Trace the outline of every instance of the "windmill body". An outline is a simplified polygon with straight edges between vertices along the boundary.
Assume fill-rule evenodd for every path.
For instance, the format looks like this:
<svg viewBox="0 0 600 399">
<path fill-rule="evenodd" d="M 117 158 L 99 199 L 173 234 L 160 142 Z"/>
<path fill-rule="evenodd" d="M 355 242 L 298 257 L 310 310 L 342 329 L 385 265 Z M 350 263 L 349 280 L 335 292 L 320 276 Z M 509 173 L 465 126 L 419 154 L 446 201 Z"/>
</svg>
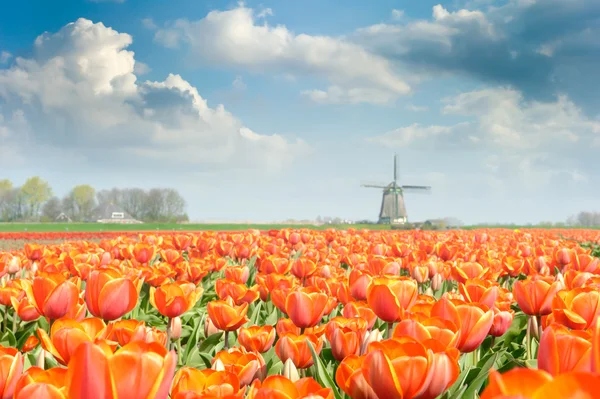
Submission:
<svg viewBox="0 0 600 399">
<path fill-rule="evenodd" d="M 370 184 L 363 184 L 362 187 L 381 188 L 383 191 L 378 223 L 383 224 L 390 224 L 394 225 L 407 223 L 408 219 L 404 197 L 404 191 L 428 191 L 432 188 L 430 186 L 398 185 L 397 155 L 395 153 L 394 158 L 394 180 L 390 183 L 386 185 Z"/>
</svg>

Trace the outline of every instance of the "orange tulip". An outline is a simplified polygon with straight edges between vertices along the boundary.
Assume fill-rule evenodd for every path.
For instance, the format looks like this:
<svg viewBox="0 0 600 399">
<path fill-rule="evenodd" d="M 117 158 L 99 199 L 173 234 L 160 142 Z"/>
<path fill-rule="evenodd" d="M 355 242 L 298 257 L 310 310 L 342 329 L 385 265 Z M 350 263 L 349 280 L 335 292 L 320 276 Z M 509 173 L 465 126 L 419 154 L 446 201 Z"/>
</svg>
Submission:
<svg viewBox="0 0 600 399">
<path fill-rule="evenodd" d="M 26 322 L 36 320 L 41 316 L 35 307 L 29 301 L 28 297 L 26 296 L 19 300 L 18 301 L 15 297 L 11 297 L 11 303 L 13 308 L 17 314 L 20 319 Z"/>
<path fill-rule="evenodd" d="M 17 383 L 20 377 L 24 366 L 24 360 L 22 354 L 17 349 L 0 346 L 0 398 L 4 399 L 8 399 L 13 397 Z"/>
<path fill-rule="evenodd" d="M 239 305 L 244 302 L 250 304 L 254 302 L 259 298 L 258 285 L 249 288 L 243 283 L 239 283 L 232 280 L 224 279 L 220 279 L 215 282 L 215 291 L 220 299 L 224 299 L 227 297 L 231 297 L 236 305 Z"/>
<path fill-rule="evenodd" d="M 14 399 L 44 398 L 61 399 L 67 399 L 66 385 L 67 369 L 57 367 L 46 370 L 33 366 L 28 369 L 19 380 L 16 387 L 14 395 Z"/>
<path fill-rule="evenodd" d="M 328 329 L 326 334 L 331 346 L 333 356 L 336 360 L 341 361 L 346 357 L 350 355 L 358 355 L 360 351 L 363 335 L 360 330 L 346 326 L 337 324 L 336 322 L 331 322 L 327 324 L 333 328 Z"/>
<path fill-rule="evenodd" d="M 511 398 L 509 397 L 524 398 L 533 398 L 536 392 L 542 386 L 546 383 L 552 380 L 552 376 L 546 372 L 542 370 L 523 368 L 515 368 L 505 373 L 501 374 L 494 370 L 490 371 L 489 383 L 482 394 L 480 399 Z"/>
<path fill-rule="evenodd" d="M 323 341 L 315 335 L 309 334 L 298 335 L 291 333 L 287 333 L 280 337 L 275 346 L 276 353 L 280 360 L 284 363 L 290 358 L 298 370 L 299 369 L 306 369 L 314 364 L 308 341 L 312 345 L 317 355 L 321 352 Z"/>
<path fill-rule="evenodd" d="M 400 338 L 404 336 L 409 336 L 421 342 L 428 340 L 433 339 L 439 342 L 445 347 L 457 347 L 460 334 L 460 329 L 452 321 L 437 317 L 430 317 L 419 321 L 412 319 L 407 319 L 400 322 L 396 325 L 393 333 L 393 337 Z"/>
<path fill-rule="evenodd" d="M 592 350 L 591 337 L 589 333 L 581 331 L 571 331 L 559 324 L 552 324 L 545 329 L 539 342 L 538 357 L 538 368 L 545 371 L 554 376 L 571 371 L 578 371 L 587 372 L 591 371 L 592 365 Z"/>
<path fill-rule="evenodd" d="M 76 321 L 68 319 L 60 319 L 54 322 L 51 327 L 50 336 L 42 329 L 38 328 L 37 332 L 41 342 L 43 349 L 52 354 L 59 363 L 67 366 L 72 355 L 81 344 L 87 342 L 101 342 L 107 325 L 99 318 L 89 318 L 84 320 L 80 323 Z"/>
<path fill-rule="evenodd" d="M 467 302 L 477 302 L 485 305 L 490 308 L 493 307 L 499 294 L 499 288 L 496 283 L 491 282 L 487 280 L 474 279 L 470 279 L 463 283 L 459 283 L 459 291 Z"/>
<path fill-rule="evenodd" d="M 551 313 L 552 309 L 552 300 L 559 290 L 559 283 L 554 281 L 552 278 L 537 277 L 516 281 L 513 287 L 513 293 L 516 301 L 523 312 L 528 315 L 533 316 L 546 315 Z"/>
<path fill-rule="evenodd" d="M 197 286 L 191 283 L 183 282 L 174 282 L 161 285 L 160 287 L 150 287 L 150 302 L 162 315 L 171 318 L 178 317 L 192 309 L 203 294 L 203 290 L 202 286 Z"/>
<path fill-rule="evenodd" d="M 249 320 L 246 316 L 248 309 L 248 303 L 243 303 L 239 306 L 235 306 L 232 299 L 229 297 L 224 300 L 217 300 L 209 302 L 207 306 L 207 310 L 209 318 L 217 329 L 225 331 L 235 331 Z"/>
<path fill-rule="evenodd" d="M 299 399 L 303 398 L 320 399 L 333 399 L 333 391 L 329 388 L 324 388 L 317 383 L 313 378 L 309 377 L 303 378 L 293 382 L 283 376 L 273 375 L 265 379 L 263 382 L 257 381 L 251 387 L 248 394 L 247 399 Z"/>
<path fill-rule="evenodd" d="M 335 380 L 340 389 L 354 399 L 378 399 L 378 397 L 366 380 L 361 367 L 363 363 L 364 356 L 349 355 L 339 365 L 336 371 Z"/>
<path fill-rule="evenodd" d="M 415 280 L 399 277 L 393 278 L 389 276 L 373 278 L 367 289 L 367 301 L 369 306 L 380 319 L 389 323 L 400 321 L 405 317 L 405 313 L 413 306 L 417 299 L 418 291 L 418 286 Z"/>
<path fill-rule="evenodd" d="M 596 287 L 584 287 L 566 291 L 561 291 L 554 298 L 552 302 L 552 317 L 554 321 L 562 324 L 572 329 L 583 330 L 587 329 L 593 326 L 597 319 L 600 312 L 600 294 Z"/>
<path fill-rule="evenodd" d="M 289 293 L 285 301 L 285 312 L 297 327 L 302 328 L 314 327 L 319 324 L 326 310 L 329 297 L 325 294 L 317 291 L 301 290 L 297 290 Z"/>
<path fill-rule="evenodd" d="M 428 388 L 427 378 L 432 361 L 432 356 L 422 344 L 411 338 L 406 337 L 402 338 L 394 338 L 383 341 L 372 343 L 369 348 L 363 362 L 362 369 L 366 381 L 380 398 L 399 399 L 409 399 L 417 397 Z"/>
<path fill-rule="evenodd" d="M 39 314 L 46 317 L 51 320 L 55 320 L 63 317 L 78 304 L 79 294 L 79 289 L 71 280 L 67 280 L 61 273 L 39 273 L 33 280 L 31 285 L 28 284 L 24 286 L 30 304 L 34 306 Z"/>
<path fill-rule="evenodd" d="M 276 335 L 275 329 L 269 325 L 263 326 L 253 326 L 246 328 L 240 328 L 238 335 L 238 340 L 241 346 L 245 348 L 246 350 L 261 353 L 267 352 L 273 345 Z"/>
<path fill-rule="evenodd" d="M 135 308 L 138 301 L 139 289 L 141 288 L 141 284 L 136 288 L 133 281 L 124 277 L 120 271 L 116 269 L 105 269 L 103 270 L 95 270 L 90 273 L 86 284 L 85 295 L 85 299 L 88 309 L 91 314 L 104 320 L 114 320 L 120 318 Z"/>
<path fill-rule="evenodd" d="M 240 383 L 236 374 L 226 371 L 217 371 L 210 369 L 206 369 L 200 370 L 186 366 L 180 368 L 174 376 L 173 383 L 171 390 L 171 398 L 176 399 L 182 399 L 190 397 L 194 398 L 203 395 L 217 397 L 237 397 L 241 398 L 245 390 L 245 387 L 240 387 Z"/>
<path fill-rule="evenodd" d="M 167 398 L 175 371 L 177 356 L 174 351 L 168 352 L 164 347 L 157 343 L 133 342 L 119 349 L 113 355 L 108 347 L 87 342 L 82 344 L 76 349 L 69 362 L 67 378 L 67 389 L 70 399 L 118 399 Z"/>
<path fill-rule="evenodd" d="M 267 373 L 266 364 L 263 358 L 260 354 L 253 352 L 249 352 L 242 348 L 231 348 L 231 349 L 219 351 L 212 360 L 213 367 L 218 360 L 224 366 L 225 370 L 233 373 L 238 376 L 241 386 L 249 386 L 256 377 L 261 380 L 265 378 Z"/>
</svg>

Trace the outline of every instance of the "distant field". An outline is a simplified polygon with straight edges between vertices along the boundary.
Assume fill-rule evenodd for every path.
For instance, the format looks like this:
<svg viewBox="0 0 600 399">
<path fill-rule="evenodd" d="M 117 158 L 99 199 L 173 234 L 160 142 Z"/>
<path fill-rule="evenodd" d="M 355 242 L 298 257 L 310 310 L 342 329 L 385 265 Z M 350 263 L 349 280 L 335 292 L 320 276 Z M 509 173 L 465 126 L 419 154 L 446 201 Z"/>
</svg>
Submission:
<svg viewBox="0 0 600 399">
<path fill-rule="evenodd" d="M 288 224 L 161 224 L 157 223 L 124 225 L 114 224 L 80 223 L 0 223 L 0 232 L 61 232 L 65 231 L 78 232 L 124 231 L 200 231 L 204 230 L 223 231 L 241 231 L 250 229 L 267 230 L 273 229 L 292 228 L 296 229 L 305 228 L 322 230 L 330 228 L 343 229 L 353 228 L 356 229 L 366 229 L 378 230 L 389 229 L 389 226 L 384 225 L 370 224 L 361 225 L 357 224 L 332 225 Z"/>
<path fill-rule="evenodd" d="M 303 228 L 322 230 L 330 228 L 343 229 L 355 228 L 353 229 L 388 230 L 389 226 L 385 225 L 371 224 L 314 225 L 308 224 L 195 224 L 163 224 L 157 223 L 122 225 L 116 224 L 81 223 L 0 223 L 0 232 L 63 232 L 67 231 L 76 232 L 137 231 L 201 231 L 205 230 L 222 231 L 242 231 L 250 229 L 266 230 L 288 228 L 298 229 Z M 473 229 L 492 228 L 496 229 L 500 228 L 515 229 L 540 228 L 557 228 L 548 226 L 490 225 L 478 225 L 476 226 L 462 226 L 461 229 L 469 230 Z M 600 225 L 596 227 L 587 227 L 587 229 L 600 229 Z M 571 229 L 578 227 L 565 227 Z"/>
</svg>

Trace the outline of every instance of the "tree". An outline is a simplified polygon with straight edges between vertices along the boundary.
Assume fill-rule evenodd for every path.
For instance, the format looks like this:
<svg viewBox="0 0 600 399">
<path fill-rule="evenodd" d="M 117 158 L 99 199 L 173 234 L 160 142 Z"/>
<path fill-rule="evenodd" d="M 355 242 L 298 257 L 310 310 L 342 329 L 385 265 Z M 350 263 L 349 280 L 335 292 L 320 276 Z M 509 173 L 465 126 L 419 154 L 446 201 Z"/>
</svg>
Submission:
<svg viewBox="0 0 600 399">
<path fill-rule="evenodd" d="M 44 202 L 50 199 L 52 195 L 52 190 L 49 184 L 38 176 L 34 176 L 27 179 L 20 190 L 23 197 L 23 202 L 26 208 L 25 214 L 24 216 L 28 218 L 35 218 L 39 217 L 39 211 Z"/>
<path fill-rule="evenodd" d="M 8 179 L 0 180 L 0 220 L 5 221 L 9 221 L 12 214 L 12 208 L 11 203 L 13 188 L 12 182 Z"/>
<path fill-rule="evenodd" d="M 164 204 L 163 206 L 164 216 L 168 221 L 173 222 L 184 213 L 186 205 L 184 198 L 174 189 L 165 189 L 163 195 Z"/>
<path fill-rule="evenodd" d="M 77 220 L 84 221 L 82 220 L 87 220 L 93 215 L 91 215 L 96 205 L 95 195 L 96 196 L 95 190 L 92 186 L 85 184 L 81 185 L 78 185 L 73 188 L 68 196 L 71 196 L 74 207 L 75 212 L 72 216 Z"/>
<path fill-rule="evenodd" d="M 120 198 L 116 203 L 122 207 L 128 213 L 135 219 L 145 219 L 145 214 L 147 210 L 145 209 L 147 198 L 147 193 L 143 189 L 137 188 L 129 188 L 121 191 Z"/>
<path fill-rule="evenodd" d="M 62 210 L 62 206 L 61 201 L 58 197 L 54 196 L 47 201 L 42 207 L 41 211 L 42 213 L 42 217 L 46 220 L 51 222 L 56 220 L 57 217 L 61 214 Z"/>
</svg>

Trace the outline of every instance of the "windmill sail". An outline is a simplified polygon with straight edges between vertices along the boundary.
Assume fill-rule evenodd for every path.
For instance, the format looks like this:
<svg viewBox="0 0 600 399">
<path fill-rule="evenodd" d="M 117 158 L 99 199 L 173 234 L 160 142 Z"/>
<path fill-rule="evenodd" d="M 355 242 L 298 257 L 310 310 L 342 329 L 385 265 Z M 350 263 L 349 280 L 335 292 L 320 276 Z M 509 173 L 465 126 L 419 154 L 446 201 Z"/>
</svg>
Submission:
<svg viewBox="0 0 600 399">
<path fill-rule="evenodd" d="M 383 195 L 379 215 L 379 223 L 384 224 L 403 224 L 407 222 L 407 214 L 405 202 L 403 194 L 405 190 L 409 191 L 426 192 L 430 190 L 431 186 L 407 185 L 398 185 L 399 174 L 397 158 L 397 154 L 394 154 L 394 158 L 393 181 L 387 185 L 375 184 L 362 184 L 363 187 L 378 188 L 383 190 Z"/>
</svg>

